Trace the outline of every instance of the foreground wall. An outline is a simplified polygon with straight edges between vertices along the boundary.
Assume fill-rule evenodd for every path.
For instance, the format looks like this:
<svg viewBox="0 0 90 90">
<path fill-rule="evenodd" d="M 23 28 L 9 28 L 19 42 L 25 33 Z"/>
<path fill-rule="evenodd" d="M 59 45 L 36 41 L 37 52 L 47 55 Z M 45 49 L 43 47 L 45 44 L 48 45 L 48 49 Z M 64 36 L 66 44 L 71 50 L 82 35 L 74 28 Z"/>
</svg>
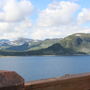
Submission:
<svg viewBox="0 0 90 90">
<path fill-rule="evenodd" d="M 26 83 L 24 83 L 24 79 L 19 75 L 15 72 L 7 71 L 0 71 L 0 90 L 90 90 L 90 73 L 83 74 L 73 75 L 68 75 L 68 74 L 64 76 L 56 78 L 47 79 L 43 80 L 34 81 Z"/>
<path fill-rule="evenodd" d="M 24 90 L 24 79 L 19 75 L 15 72 L 11 71 L 0 71 L 0 90 Z"/>
<path fill-rule="evenodd" d="M 25 90 L 90 90 L 90 73 L 88 73 L 86 74 L 72 75 L 66 75 L 62 77 L 58 78 L 55 78 L 44 80 L 35 81 L 31 82 L 25 83 Z"/>
</svg>

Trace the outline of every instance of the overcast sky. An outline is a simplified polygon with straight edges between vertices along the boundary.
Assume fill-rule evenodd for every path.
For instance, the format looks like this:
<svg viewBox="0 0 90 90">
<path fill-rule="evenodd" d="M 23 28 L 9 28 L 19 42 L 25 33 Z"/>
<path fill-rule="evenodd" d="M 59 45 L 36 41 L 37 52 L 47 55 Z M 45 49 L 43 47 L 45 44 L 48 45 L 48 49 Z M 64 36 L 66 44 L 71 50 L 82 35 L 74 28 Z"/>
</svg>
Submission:
<svg viewBox="0 0 90 90">
<path fill-rule="evenodd" d="M 61 38 L 74 33 L 90 33 L 90 0 L 0 0 L 0 39 L 14 39 L 22 37 L 34 39 L 39 39 L 56 38 Z"/>
</svg>

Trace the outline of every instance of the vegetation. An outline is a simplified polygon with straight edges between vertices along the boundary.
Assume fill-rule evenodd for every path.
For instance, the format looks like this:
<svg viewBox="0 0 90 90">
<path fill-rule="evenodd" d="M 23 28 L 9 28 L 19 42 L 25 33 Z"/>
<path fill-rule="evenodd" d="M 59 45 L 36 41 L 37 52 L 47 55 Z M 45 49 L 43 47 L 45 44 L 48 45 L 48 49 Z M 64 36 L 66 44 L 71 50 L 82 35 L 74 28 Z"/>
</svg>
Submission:
<svg viewBox="0 0 90 90">
<path fill-rule="evenodd" d="M 59 39 L 48 39 L 41 41 L 43 40 L 38 40 L 36 41 L 27 39 L 29 40 L 27 42 L 25 39 L 21 41 L 20 40 L 16 42 L 13 42 L 17 45 L 9 44 L 8 42 L 8 45 L 5 41 L 1 46 L 0 44 L 0 55 L 11 56 L 20 56 L 35 55 L 86 55 L 84 54 L 90 55 L 90 34 L 80 33 L 76 33 L 78 34 L 74 34 L 69 36 L 62 39 L 61 38 Z"/>
</svg>

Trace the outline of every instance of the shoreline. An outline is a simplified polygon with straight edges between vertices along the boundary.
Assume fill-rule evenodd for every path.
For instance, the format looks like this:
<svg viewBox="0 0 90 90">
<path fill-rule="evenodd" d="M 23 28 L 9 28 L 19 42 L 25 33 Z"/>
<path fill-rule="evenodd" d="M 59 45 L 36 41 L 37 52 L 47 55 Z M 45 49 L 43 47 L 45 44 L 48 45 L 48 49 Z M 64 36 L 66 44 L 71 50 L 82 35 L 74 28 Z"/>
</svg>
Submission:
<svg viewBox="0 0 90 90">
<path fill-rule="evenodd" d="M 90 55 L 86 54 L 88 55 L 0 55 L 0 57 L 26 57 L 39 56 L 90 56 Z"/>
</svg>

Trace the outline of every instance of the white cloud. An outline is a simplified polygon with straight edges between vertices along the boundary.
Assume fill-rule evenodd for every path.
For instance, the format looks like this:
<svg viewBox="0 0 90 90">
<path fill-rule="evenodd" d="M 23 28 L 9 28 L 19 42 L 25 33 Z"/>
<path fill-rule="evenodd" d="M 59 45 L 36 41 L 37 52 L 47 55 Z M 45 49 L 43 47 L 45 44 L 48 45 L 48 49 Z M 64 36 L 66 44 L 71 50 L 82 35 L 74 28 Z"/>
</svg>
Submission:
<svg viewBox="0 0 90 90">
<path fill-rule="evenodd" d="M 33 7 L 33 6 L 29 0 L 18 0 L 20 1 L 16 0 L 0 0 L 0 40 L 1 38 L 14 39 L 20 37 L 28 37 L 31 35 L 28 33 L 32 32 L 30 30 L 32 26 L 32 23 L 29 17 L 30 17 Z"/>
<path fill-rule="evenodd" d="M 4 21 L 7 22 L 7 21 L 9 22 L 13 22 L 21 20 L 25 18 L 27 18 L 25 17 L 31 15 L 31 10 L 32 12 L 33 7 L 30 1 L 24 0 L 16 1 L 18 0 L 4 0 L 6 1 L 2 3 L 5 3 L 1 5 L 3 5 L 1 9 L 2 9 L 0 12 L 0 21 Z"/>
<path fill-rule="evenodd" d="M 74 2 L 80 1 L 81 0 L 68 0 Z"/>
<path fill-rule="evenodd" d="M 39 16 L 37 18 L 36 23 L 35 21 L 33 25 L 31 19 L 30 21 L 30 17 L 33 7 L 33 6 L 29 0 L 0 0 L 0 39 L 3 38 L 14 39 L 20 37 L 25 37 L 35 39 L 40 39 L 53 38 L 57 38 L 61 37 L 61 38 L 74 33 L 82 33 L 80 32 L 86 33 L 90 33 L 90 28 L 85 26 L 81 27 L 79 24 L 85 23 L 90 21 L 90 10 L 88 9 L 82 9 L 81 13 L 80 11 L 77 18 L 74 16 L 78 13 L 74 13 L 79 9 L 79 5 L 77 3 L 70 1 L 66 1 L 54 2 L 50 4 L 49 4 L 47 8 L 39 12 Z M 77 20 L 77 22 L 75 21 Z M 78 22 L 78 24 L 76 23 Z M 78 20 L 77 19 L 78 18 Z"/>
<path fill-rule="evenodd" d="M 50 39 L 55 38 L 61 38 L 65 37 L 74 33 L 90 33 L 90 28 L 86 27 L 82 27 L 77 25 L 62 25 L 60 26 L 56 27 L 58 26 L 54 27 L 56 26 L 48 27 L 43 27 L 45 28 L 41 27 L 37 27 L 34 29 L 35 31 L 33 31 L 33 33 L 31 35 L 32 38 L 35 39 L 43 39 L 41 40 L 48 38 L 52 38 Z M 38 29 L 36 30 L 35 30 L 36 28 Z"/>
<path fill-rule="evenodd" d="M 30 20 L 25 19 L 25 20 L 22 21 L 17 23 L 5 23 L 7 22 L 0 23 L 0 39 L 4 39 L 2 38 L 7 39 L 5 38 L 10 39 L 12 39 L 10 40 L 15 39 L 21 37 L 25 37 L 29 38 L 30 36 L 32 24 Z"/>
<path fill-rule="evenodd" d="M 60 37 L 61 33 L 61 32 L 57 30 L 56 32 L 56 28 L 55 30 L 52 26 L 52 28 L 45 27 L 47 28 L 43 27 L 45 28 L 39 27 L 37 27 L 37 30 L 33 31 L 31 35 L 32 38 L 35 39 L 44 39 L 53 38 Z M 36 28 L 35 27 L 35 29 L 36 29 Z"/>
<path fill-rule="evenodd" d="M 71 2 L 67 1 L 69 2 L 62 1 L 61 2 L 57 2 L 55 3 L 49 4 L 48 8 L 47 8 L 44 10 L 40 12 L 39 16 L 38 21 L 37 21 L 39 26 L 49 26 L 58 25 L 56 26 L 63 24 L 70 24 L 72 21 L 72 17 L 76 10 L 78 9 L 79 5 L 75 3 Z"/>
<path fill-rule="evenodd" d="M 77 26 L 72 25 L 74 24 L 73 19 L 73 15 L 77 10 L 79 7 L 79 5 L 73 2 L 66 1 L 62 1 L 60 2 L 56 2 L 48 5 L 48 6 L 45 10 L 41 11 L 37 20 L 36 26 L 35 26 L 33 30 L 34 30 L 32 34 L 32 38 L 37 39 L 53 38 L 57 38 L 67 36 L 65 35 L 71 34 L 77 30 L 73 28 Z"/>
<path fill-rule="evenodd" d="M 84 7 L 80 13 L 79 12 L 78 19 L 78 24 L 83 24 L 89 22 L 90 22 L 90 9 L 85 8 Z"/>
<path fill-rule="evenodd" d="M 77 17 L 76 17 L 77 15 L 73 17 L 73 15 L 75 15 L 78 9 L 80 9 L 78 4 L 77 4 L 74 2 L 69 2 L 71 1 L 65 2 L 67 1 L 63 1 L 59 2 L 50 4 L 49 5 L 46 9 L 40 12 L 36 25 L 33 30 L 34 30 L 31 36 L 33 37 L 31 38 L 38 39 L 55 38 L 58 38 L 67 37 L 65 36 L 70 35 L 74 33 L 90 33 L 90 29 L 89 27 L 81 26 L 78 24 L 77 24 L 76 20 L 77 22 Z M 86 18 L 88 18 L 89 14 L 88 15 Z M 81 18 L 84 19 L 84 17 Z"/>
</svg>

